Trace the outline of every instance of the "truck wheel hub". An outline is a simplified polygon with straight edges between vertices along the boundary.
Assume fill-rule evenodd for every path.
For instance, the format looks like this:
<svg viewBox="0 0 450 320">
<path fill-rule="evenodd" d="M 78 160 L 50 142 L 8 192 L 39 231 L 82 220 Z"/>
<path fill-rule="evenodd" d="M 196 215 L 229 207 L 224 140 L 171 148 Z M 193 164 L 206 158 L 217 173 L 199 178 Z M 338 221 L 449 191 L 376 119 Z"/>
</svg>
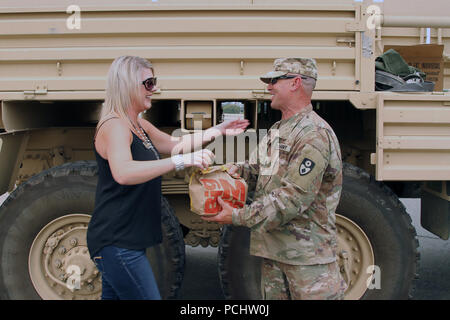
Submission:
<svg viewBox="0 0 450 320">
<path fill-rule="evenodd" d="M 38 234 L 34 240 L 29 252 L 29 271 L 30 277 L 35 288 L 40 297 L 44 299 L 96 299 L 100 298 L 101 290 L 101 279 L 100 274 L 91 259 L 88 250 L 86 240 L 86 232 L 90 216 L 82 214 L 70 214 L 56 219 L 47 224 Z"/>
<path fill-rule="evenodd" d="M 368 271 L 374 264 L 374 253 L 370 241 L 362 229 L 353 221 L 336 213 L 337 240 L 338 242 L 338 262 L 341 273 L 347 284 L 348 288 L 345 295 L 345 299 L 350 300 L 356 300 L 361 298 L 368 288 L 369 277 L 373 274 Z"/>
</svg>

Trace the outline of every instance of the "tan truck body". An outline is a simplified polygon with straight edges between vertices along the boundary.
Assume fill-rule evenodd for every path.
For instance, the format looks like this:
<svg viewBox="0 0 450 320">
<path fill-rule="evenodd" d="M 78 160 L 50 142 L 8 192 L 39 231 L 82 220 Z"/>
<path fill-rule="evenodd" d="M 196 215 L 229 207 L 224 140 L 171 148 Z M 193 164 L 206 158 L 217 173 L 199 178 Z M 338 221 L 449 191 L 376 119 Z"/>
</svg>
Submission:
<svg viewBox="0 0 450 320">
<path fill-rule="evenodd" d="M 450 3 L 446 0 L 433 0 L 432 5 L 419 1 L 413 6 L 404 4 L 412 1 L 358 2 L 349 1 L 247 0 L 208 1 L 142 0 L 76 1 L 76 7 L 71 6 L 73 1 L 41 0 L 37 8 L 34 1 L 5 0 L 0 5 L 0 129 L 5 130 L 0 136 L 0 194 L 12 190 L 15 185 L 44 170 L 63 163 L 81 160 L 93 160 L 92 139 L 104 95 L 106 73 L 113 59 L 122 55 L 135 55 L 147 58 L 153 63 L 159 83 L 159 90 L 154 96 L 153 108 L 144 116 L 169 133 L 176 129 L 190 130 L 189 122 L 197 109 L 207 111 L 207 125 L 219 123 L 221 102 L 240 101 L 246 105 L 245 115 L 251 122 L 249 133 L 259 129 L 258 106 L 271 98 L 258 76 L 271 69 L 274 58 L 282 57 L 311 57 L 317 60 L 319 77 L 312 104 L 319 110 L 322 104 L 340 106 L 346 104 L 363 113 L 362 135 L 339 137 L 343 151 L 356 152 L 357 156 L 345 159 L 373 174 L 378 181 L 408 181 L 433 182 L 426 193 L 431 197 L 423 211 L 434 211 L 435 199 L 441 199 L 440 208 L 447 208 L 450 195 L 450 94 L 446 89 L 450 88 L 450 19 L 442 13 L 450 13 Z M 375 92 L 375 59 L 389 45 L 417 45 L 426 43 L 428 26 L 431 44 L 443 45 L 443 91 L 429 93 L 419 92 L 413 93 Z M 163 193 L 167 195 L 187 195 L 187 185 L 181 176 L 167 175 L 163 182 Z M 434 222 L 429 222 L 427 227 L 444 238 L 446 231 L 441 232 Z M 342 118 L 343 125 L 352 128 L 354 120 Z M 218 245 L 217 227 L 215 236 L 209 239 L 209 244 Z M 179 219 L 186 225 L 193 226 L 187 217 Z M 177 207 L 186 205 L 176 197 Z M 442 219 L 449 217 L 446 209 Z"/>
</svg>

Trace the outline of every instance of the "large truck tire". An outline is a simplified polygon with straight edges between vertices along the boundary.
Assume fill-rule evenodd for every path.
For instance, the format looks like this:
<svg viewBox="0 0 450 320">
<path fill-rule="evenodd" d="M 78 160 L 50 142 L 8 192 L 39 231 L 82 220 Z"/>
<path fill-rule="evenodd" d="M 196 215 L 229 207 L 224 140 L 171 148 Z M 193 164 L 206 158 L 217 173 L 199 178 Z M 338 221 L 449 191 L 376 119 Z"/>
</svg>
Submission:
<svg viewBox="0 0 450 320">
<path fill-rule="evenodd" d="M 336 212 L 336 222 L 338 233 L 338 259 L 342 275 L 349 285 L 346 295 L 346 299 L 378 299 L 382 300 L 411 298 L 417 274 L 419 258 L 417 236 L 405 208 L 396 195 L 382 183 L 376 181 L 368 174 L 362 170 L 350 164 L 344 164 L 344 176 L 343 189 L 340 202 Z M 260 258 L 249 255 L 249 229 L 235 226 L 225 226 L 222 231 L 218 255 L 218 267 L 223 293 L 227 299 L 261 299 L 260 284 Z"/>
<path fill-rule="evenodd" d="M 52 168 L 38 174 L 22 184 L 11 193 L 0 208 L 0 299 L 99 299 L 101 292 L 101 275 L 90 259 L 86 244 L 86 231 L 94 206 L 97 177 L 97 166 L 95 161 L 79 161 Z M 164 299 L 177 298 L 184 274 L 185 254 L 184 242 L 180 226 L 167 200 L 163 196 L 162 203 L 162 217 L 163 243 L 148 249 L 147 253 L 160 289 L 161 295 Z"/>
</svg>

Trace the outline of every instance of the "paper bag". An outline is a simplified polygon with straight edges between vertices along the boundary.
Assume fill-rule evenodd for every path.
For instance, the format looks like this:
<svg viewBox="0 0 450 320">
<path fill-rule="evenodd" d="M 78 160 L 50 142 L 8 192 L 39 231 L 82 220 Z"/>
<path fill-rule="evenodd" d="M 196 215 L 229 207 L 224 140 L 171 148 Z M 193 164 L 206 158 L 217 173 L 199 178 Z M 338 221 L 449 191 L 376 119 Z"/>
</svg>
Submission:
<svg viewBox="0 0 450 320">
<path fill-rule="evenodd" d="M 191 211 L 203 216 L 212 216 L 218 214 L 222 209 L 217 200 L 218 196 L 235 208 L 242 208 L 245 204 L 248 188 L 247 184 L 243 178 L 234 178 L 228 173 L 225 166 L 214 166 L 204 170 L 195 170 L 191 176 L 189 186 L 189 191 Z"/>
</svg>

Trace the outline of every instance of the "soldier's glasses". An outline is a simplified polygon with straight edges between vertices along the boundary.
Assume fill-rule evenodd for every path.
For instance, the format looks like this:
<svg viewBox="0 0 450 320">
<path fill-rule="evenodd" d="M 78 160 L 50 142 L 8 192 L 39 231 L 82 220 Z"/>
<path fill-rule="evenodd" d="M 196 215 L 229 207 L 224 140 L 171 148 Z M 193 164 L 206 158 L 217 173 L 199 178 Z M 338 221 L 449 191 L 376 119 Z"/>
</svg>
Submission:
<svg viewBox="0 0 450 320">
<path fill-rule="evenodd" d="M 157 78 L 155 77 L 150 77 L 142 82 L 142 83 L 146 89 L 146 90 L 151 91 L 154 89 L 157 83 Z"/>
<path fill-rule="evenodd" d="M 297 77 L 301 77 L 299 78 L 306 80 L 307 78 L 306 76 L 296 75 L 283 75 L 278 77 L 267 79 L 266 83 L 269 84 L 275 85 L 276 84 L 278 80 L 285 79 L 292 79 Z"/>
<path fill-rule="evenodd" d="M 284 76 L 281 76 L 273 78 L 268 79 L 267 84 L 271 84 L 274 85 L 279 81 L 277 80 L 286 79 L 292 79 L 298 77 L 296 76 L 282 75 Z"/>
</svg>

